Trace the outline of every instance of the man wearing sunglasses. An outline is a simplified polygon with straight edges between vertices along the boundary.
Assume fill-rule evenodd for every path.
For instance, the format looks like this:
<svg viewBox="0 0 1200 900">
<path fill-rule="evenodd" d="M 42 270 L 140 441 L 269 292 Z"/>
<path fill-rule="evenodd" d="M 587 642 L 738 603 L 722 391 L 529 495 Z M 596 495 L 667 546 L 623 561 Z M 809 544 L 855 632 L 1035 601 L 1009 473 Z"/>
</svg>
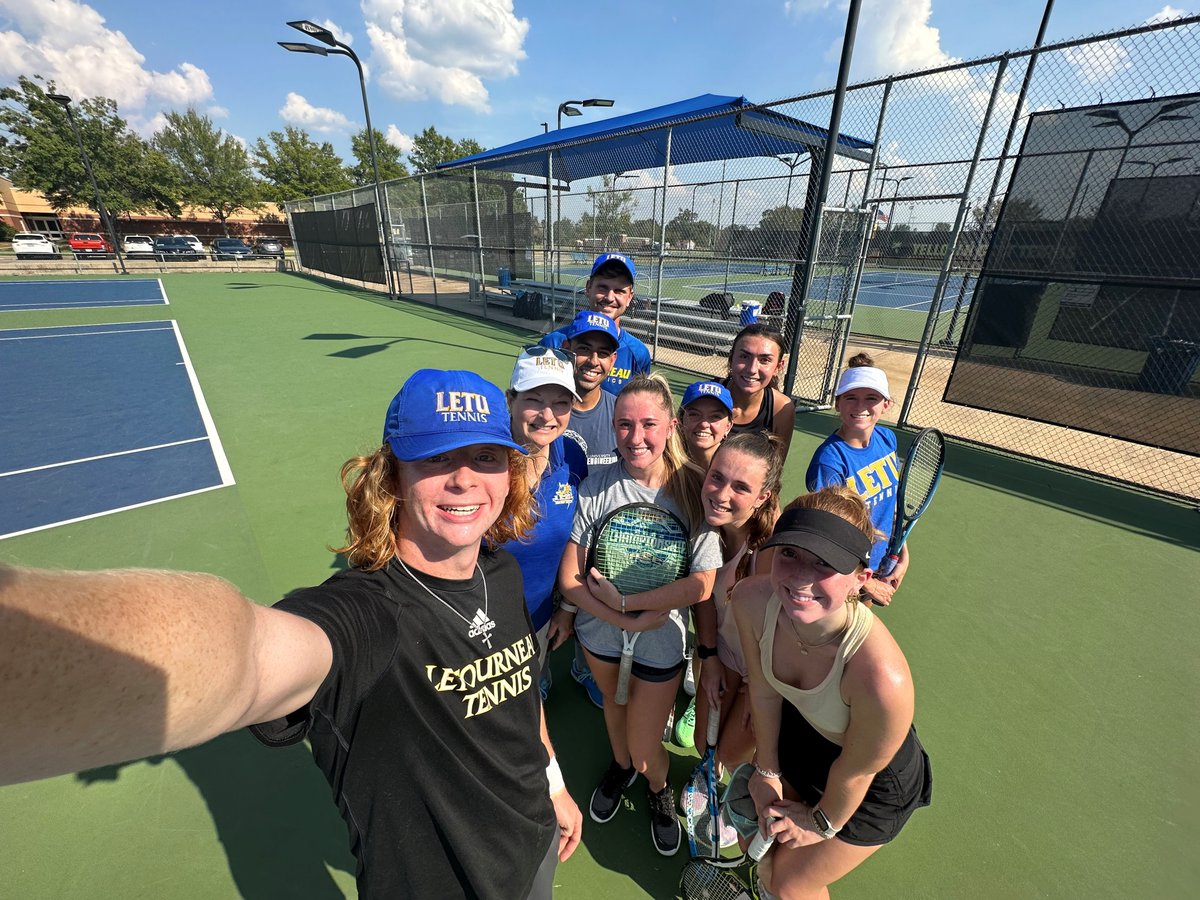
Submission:
<svg viewBox="0 0 1200 900">
<path fill-rule="evenodd" d="M 616 395 L 604 389 L 619 354 L 618 328 L 613 320 L 603 313 L 581 311 L 563 331 L 562 349 L 573 355 L 575 394 L 570 423 L 563 436 L 577 443 L 585 455 L 589 470 L 617 461 L 615 433 L 613 423 Z"/>
<path fill-rule="evenodd" d="M 605 253 L 597 257 L 593 264 L 590 276 L 585 286 L 585 291 L 594 312 L 602 313 L 612 321 L 616 330 L 616 354 L 603 385 L 604 390 L 614 395 L 618 394 L 625 383 L 636 374 L 648 374 L 651 366 L 650 352 L 644 343 L 620 326 L 620 319 L 633 301 L 636 267 L 632 258 L 621 253 Z M 543 346 L 561 347 L 566 339 L 566 329 L 559 329 L 544 336 L 540 342 Z"/>
</svg>

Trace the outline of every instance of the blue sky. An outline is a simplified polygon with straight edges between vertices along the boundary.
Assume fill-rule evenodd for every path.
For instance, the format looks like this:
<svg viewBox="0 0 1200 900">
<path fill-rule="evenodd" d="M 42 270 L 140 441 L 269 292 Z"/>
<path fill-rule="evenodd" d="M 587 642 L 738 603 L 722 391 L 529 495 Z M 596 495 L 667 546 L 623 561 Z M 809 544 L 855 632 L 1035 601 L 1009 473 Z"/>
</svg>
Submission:
<svg viewBox="0 0 1200 900">
<path fill-rule="evenodd" d="M 832 86 L 845 22 L 845 3 L 828 0 L 696 0 L 672 3 L 620 0 L 599 4 L 552 0 L 381 0 L 275 3 L 217 0 L 199 3 L 55 0 L 0 0 L 0 83 L 13 83 L 19 75 L 43 74 L 75 98 L 98 93 L 118 100 L 122 114 L 143 134 L 152 134 L 164 111 L 192 106 L 211 115 L 217 125 L 247 142 L 289 124 L 300 125 L 348 158 L 349 135 L 364 124 L 354 69 L 348 60 L 285 53 L 275 41 L 304 39 L 283 22 L 304 17 L 337 27 L 369 67 L 368 92 L 375 126 L 401 145 L 429 124 L 456 138 L 473 137 L 488 148 L 528 137 L 554 118 L 559 101 L 596 96 L 616 99 L 613 110 L 586 110 L 589 118 L 623 114 L 704 93 L 742 95 L 765 102 Z M 1033 43 L 1044 0 L 864 0 L 852 77 L 858 79 L 998 53 Z M 1186 11 L 1157 0 L 1057 0 L 1047 41 L 1107 31 Z"/>
</svg>

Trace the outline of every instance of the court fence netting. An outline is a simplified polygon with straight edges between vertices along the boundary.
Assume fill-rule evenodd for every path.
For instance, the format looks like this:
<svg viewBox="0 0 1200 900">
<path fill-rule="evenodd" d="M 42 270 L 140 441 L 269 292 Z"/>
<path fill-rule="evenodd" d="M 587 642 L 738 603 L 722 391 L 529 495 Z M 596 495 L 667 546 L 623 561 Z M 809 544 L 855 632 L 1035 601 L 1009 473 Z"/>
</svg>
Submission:
<svg viewBox="0 0 1200 900">
<path fill-rule="evenodd" d="M 779 328 L 796 351 L 788 390 L 802 409 L 829 409 L 838 372 L 850 351 L 866 350 L 889 372 L 902 428 L 937 427 L 961 441 L 1183 499 L 1200 500 L 1200 125 L 1200 16 L 1189 16 L 859 83 L 847 88 L 831 173 L 822 196 L 820 174 L 835 91 L 819 91 L 768 103 L 737 102 L 622 132 L 567 129 L 381 186 L 381 208 L 373 185 L 287 204 L 301 271 L 371 287 L 389 281 L 401 297 L 544 332 L 561 326 L 580 308 L 592 257 L 603 251 L 624 251 L 638 263 L 637 299 L 622 324 L 648 344 L 656 361 L 704 376 L 723 376 L 732 337 L 754 315 Z M 739 151 L 724 153 L 720 138 L 719 126 L 737 131 Z M 660 147 L 650 167 L 643 148 Z"/>
</svg>

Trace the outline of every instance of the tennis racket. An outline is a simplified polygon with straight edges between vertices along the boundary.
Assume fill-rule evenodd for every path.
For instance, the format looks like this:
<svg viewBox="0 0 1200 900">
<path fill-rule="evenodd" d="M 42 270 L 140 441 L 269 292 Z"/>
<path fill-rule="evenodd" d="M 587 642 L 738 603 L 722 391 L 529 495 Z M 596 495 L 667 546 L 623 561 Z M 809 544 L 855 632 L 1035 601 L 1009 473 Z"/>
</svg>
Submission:
<svg viewBox="0 0 1200 900">
<path fill-rule="evenodd" d="M 720 845 L 721 823 L 720 811 L 717 799 L 717 786 L 715 752 L 719 734 L 719 708 L 710 706 L 706 737 L 706 748 L 700 763 L 696 766 L 684 791 L 684 802 L 690 853 L 693 859 L 704 859 L 720 865 Z"/>
<path fill-rule="evenodd" d="M 942 433 L 935 428 L 927 428 L 918 433 L 905 458 L 898 486 L 896 515 L 885 556 L 881 563 L 877 577 L 883 578 L 891 574 L 899 560 L 899 556 L 910 532 L 927 508 L 936 490 L 944 467 L 945 453 L 945 442 Z"/>
<path fill-rule="evenodd" d="M 729 870 L 716 868 L 707 862 L 693 858 L 684 866 L 680 880 L 680 896 L 685 900 L 754 900 L 750 889 Z"/>
<path fill-rule="evenodd" d="M 635 503 L 620 507 L 607 515 L 597 527 L 590 551 L 588 570 L 594 567 L 624 595 L 640 593 L 664 586 L 688 574 L 690 559 L 689 532 L 679 518 L 666 509 L 647 503 Z M 615 701 L 618 705 L 626 705 L 635 646 L 641 632 L 629 632 L 622 630 L 622 649 Z"/>
</svg>

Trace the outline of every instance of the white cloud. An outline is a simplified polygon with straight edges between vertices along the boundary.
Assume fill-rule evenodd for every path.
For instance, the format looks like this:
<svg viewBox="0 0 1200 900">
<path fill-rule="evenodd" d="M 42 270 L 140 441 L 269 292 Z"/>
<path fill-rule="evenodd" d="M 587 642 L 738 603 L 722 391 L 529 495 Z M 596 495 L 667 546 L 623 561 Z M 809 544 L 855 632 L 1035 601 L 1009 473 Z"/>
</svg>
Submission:
<svg viewBox="0 0 1200 900">
<path fill-rule="evenodd" d="M 512 0 L 363 0 L 361 5 L 372 50 L 372 61 L 380 86 L 394 97 L 407 100 L 435 99 L 445 103 L 463 105 L 481 111 L 490 110 L 484 78 L 500 79 L 516 75 L 519 62 L 527 57 L 522 45 L 529 28 L 528 20 L 515 17 Z"/>
<path fill-rule="evenodd" d="M 287 123 L 323 133 L 348 130 L 352 124 L 346 116 L 336 110 L 314 106 L 303 96 L 294 92 L 288 92 L 284 106 L 279 111 L 280 117 Z"/>
<path fill-rule="evenodd" d="M 411 136 L 403 132 L 394 124 L 388 124 L 385 136 L 389 143 L 398 148 L 404 154 L 408 154 L 414 147 L 414 142 Z"/>
<path fill-rule="evenodd" d="M 809 13 L 827 9 L 833 5 L 834 0 L 785 0 L 783 5 L 785 14 L 793 17 L 800 18 Z"/>
<path fill-rule="evenodd" d="M 185 61 L 169 73 L 144 69 L 145 58 L 120 31 L 109 30 L 103 17 L 94 9 L 75 0 L 0 0 L 0 10 L 12 21 L 17 30 L 0 32 L 0 80 L 15 80 L 16 76 L 36 73 L 54 81 L 58 90 L 77 98 L 100 96 L 112 98 L 124 109 L 138 110 L 158 100 L 176 106 L 194 105 L 210 99 L 214 91 L 206 71 Z"/>
<path fill-rule="evenodd" d="M 939 29 L 929 25 L 932 9 L 931 0 L 864 0 L 860 16 L 854 51 L 853 66 L 855 77 L 861 78 L 946 65 L 957 61 L 941 49 Z M 841 43 L 839 39 L 837 48 L 840 54 Z"/>
<path fill-rule="evenodd" d="M 1129 52 L 1117 41 L 1103 41 L 1069 48 L 1064 51 L 1064 56 L 1075 69 L 1078 76 L 1085 82 L 1094 84 L 1104 82 L 1121 72 L 1133 68 Z"/>
<path fill-rule="evenodd" d="M 1167 5 L 1162 8 L 1159 12 L 1153 15 L 1146 20 L 1146 24 L 1154 24 L 1171 20 L 1189 15 L 1188 11 Z"/>
<path fill-rule="evenodd" d="M 207 108 L 207 114 L 212 118 L 228 118 L 230 114 L 229 108 L 215 104 L 214 103 Z"/>
</svg>

